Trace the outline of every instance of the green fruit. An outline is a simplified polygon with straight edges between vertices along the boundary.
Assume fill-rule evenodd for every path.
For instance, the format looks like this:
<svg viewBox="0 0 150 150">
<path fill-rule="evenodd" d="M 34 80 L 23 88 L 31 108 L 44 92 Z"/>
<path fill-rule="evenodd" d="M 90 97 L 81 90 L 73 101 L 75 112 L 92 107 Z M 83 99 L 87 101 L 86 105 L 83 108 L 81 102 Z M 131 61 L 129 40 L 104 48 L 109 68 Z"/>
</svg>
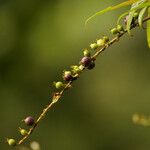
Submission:
<svg viewBox="0 0 150 150">
<path fill-rule="evenodd" d="M 112 28 L 110 32 L 113 34 L 117 34 L 118 32 L 117 28 L 113 28 L 113 30 Z"/>
<path fill-rule="evenodd" d="M 118 25 L 117 26 L 118 33 L 119 32 L 124 30 L 123 27 L 124 26 Z"/>
<path fill-rule="evenodd" d="M 64 84 L 61 82 L 56 82 L 55 85 L 56 89 L 60 89 L 64 87 Z"/>
<path fill-rule="evenodd" d="M 92 43 L 91 45 L 90 43 L 90 48 L 95 50 L 98 46 L 96 43 Z"/>
<path fill-rule="evenodd" d="M 19 130 L 21 134 L 21 135 L 25 136 L 29 133 L 24 129 L 21 129 L 21 127 Z"/>
<path fill-rule="evenodd" d="M 13 139 L 7 139 L 8 144 L 11 146 L 16 146 L 16 141 Z"/>
<path fill-rule="evenodd" d="M 84 56 L 90 57 L 91 55 L 90 51 L 86 49 L 83 51 Z"/>
<path fill-rule="evenodd" d="M 79 66 L 75 65 L 70 67 L 72 68 L 72 72 L 76 74 L 76 73 L 80 73 L 81 72 L 81 68 L 80 70 Z"/>
<path fill-rule="evenodd" d="M 103 36 L 103 41 L 104 39 L 105 43 L 109 41 L 109 37 L 107 36 Z"/>
<path fill-rule="evenodd" d="M 105 44 L 105 40 L 104 39 L 101 39 L 97 40 L 97 45 L 100 46 L 104 46 Z"/>
</svg>

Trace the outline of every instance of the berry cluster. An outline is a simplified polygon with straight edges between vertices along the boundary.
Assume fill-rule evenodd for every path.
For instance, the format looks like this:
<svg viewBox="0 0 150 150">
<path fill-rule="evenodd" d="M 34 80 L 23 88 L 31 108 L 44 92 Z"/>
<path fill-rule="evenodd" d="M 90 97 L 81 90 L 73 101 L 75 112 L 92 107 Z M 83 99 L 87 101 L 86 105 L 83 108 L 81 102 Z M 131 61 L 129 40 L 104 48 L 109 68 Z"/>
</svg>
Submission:
<svg viewBox="0 0 150 150">
<path fill-rule="evenodd" d="M 110 41 L 108 36 L 104 36 L 101 38 L 97 40 L 94 43 L 90 44 L 89 49 L 84 49 L 83 52 L 83 56 L 79 62 L 79 63 L 80 64 L 71 66 L 69 70 L 67 70 L 63 71 L 63 73 L 62 77 L 63 81 L 60 81 L 54 82 L 55 90 L 58 92 L 55 92 L 53 96 L 52 101 L 42 112 L 38 118 L 37 121 L 34 121 L 33 117 L 29 116 L 27 117 L 23 120 L 26 125 L 31 127 L 28 131 L 24 129 L 20 128 L 19 129 L 20 134 L 24 137 L 18 142 L 15 141 L 15 139 L 7 139 L 7 143 L 11 146 L 15 146 L 22 143 L 33 131 L 36 126 L 43 117 L 46 114 L 53 104 L 57 102 L 61 96 L 63 92 L 67 89 L 71 87 L 71 83 L 75 80 L 80 77 L 80 75 L 83 71 L 85 69 L 91 70 L 92 69 L 95 67 L 95 62 L 96 58 L 100 52 L 105 49 L 112 44 L 116 42 L 117 42 L 117 38 L 119 38 L 124 34 L 127 32 L 121 25 L 116 25 L 118 26 L 110 30 L 111 34 L 116 35 L 117 33 L 117 36 L 113 39 L 111 40 Z M 133 19 L 132 24 L 136 26 L 135 23 L 135 22 L 138 17 L 138 13 L 135 13 Z M 128 16 L 126 16 L 124 21 L 125 25 L 127 22 Z M 93 50 L 95 51 L 93 57 L 91 54 Z"/>
<path fill-rule="evenodd" d="M 112 29 L 111 30 L 110 32 L 115 35 L 116 34 L 121 33 L 125 31 L 122 25 L 116 25 L 118 26 Z M 136 12 L 133 14 L 132 22 L 131 20 L 131 26 L 134 26 L 138 18 L 139 14 L 140 13 Z M 126 26 L 129 18 L 129 15 L 125 16 L 124 21 L 124 23 Z"/>
<path fill-rule="evenodd" d="M 34 119 L 32 118 L 34 117 L 29 116 L 27 117 L 22 121 L 28 126 L 33 126 L 35 123 Z M 15 139 L 12 138 L 8 139 L 7 137 L 7 143 L 11 146 L 16 146 L 17 144 Z M 19 131 L 22 136 L 24 136 L 28 135 L 28 131 L 19 127 Z"/>
</svg>

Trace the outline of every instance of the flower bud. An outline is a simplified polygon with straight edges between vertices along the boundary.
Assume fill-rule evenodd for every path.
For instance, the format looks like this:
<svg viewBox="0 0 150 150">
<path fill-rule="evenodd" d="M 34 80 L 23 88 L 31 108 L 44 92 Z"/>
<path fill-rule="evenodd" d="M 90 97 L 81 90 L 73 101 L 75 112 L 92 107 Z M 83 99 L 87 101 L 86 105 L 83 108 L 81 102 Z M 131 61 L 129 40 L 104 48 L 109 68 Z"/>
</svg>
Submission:
<svg viewBox="0 0 150 150">
<path fill-rule="evenodd" d="M 7 139 L 7 143 L 11 146 L 16 146 L 16 141 L 13 139 Z"/>
<path fill-rule="evenodd" d="M 98 46 L 96 43 L 92 43 L 91 45 L 90 43 L 90 48 L 95 50 Z"/>
<path fill-rule="evenodd" d="M 59 81 L 60 82 L 54 82 L 54 84 L 56 88 L 57 89 L 61 89 L 65 86 L 64 85 L 63 83 Z"/>
<path fill-rule="evenodd" d="M 113 34 L 117 34 L 118 32 L 117 28 L 113 28 L 113 30 L 112 28 L 110 32 Z"/>
<path fill-rule="evenodd" d="M 84 56 L 90 57 L 91 55 L 90 51 L 86 49 L 83 51 Z"/>
<path fill-rule="evenodd" d="M 118 32 L 124 31 L 123 26 L 119 25 L 117 25 L 117 28 Z"/>
<path fill-rule="evenodd" d="M 19 128 L 19 131 L 21 135 L 26 136 L 28 133 L 25 129 Z"/>
<path fill-rule="evenodd" d="M 77 74 L 81 72 L 81 68 L 80 70 L 79 66 L 75 65 L 73 66 L 71 66 L 72 72 L 75 74 Z"/>
<path fill-rule="evenodd" d="M 104 46 L 105 44 L 105 40 L 104 39 L 101 39 L 97 40 L 97 45 L 100 46 Z"/>
<path fill-rule="evenodd" d="M 109 37 L 107 36 L 103 36 L 103 39 L 106 44 L 109 40 Z"/>
</svg>

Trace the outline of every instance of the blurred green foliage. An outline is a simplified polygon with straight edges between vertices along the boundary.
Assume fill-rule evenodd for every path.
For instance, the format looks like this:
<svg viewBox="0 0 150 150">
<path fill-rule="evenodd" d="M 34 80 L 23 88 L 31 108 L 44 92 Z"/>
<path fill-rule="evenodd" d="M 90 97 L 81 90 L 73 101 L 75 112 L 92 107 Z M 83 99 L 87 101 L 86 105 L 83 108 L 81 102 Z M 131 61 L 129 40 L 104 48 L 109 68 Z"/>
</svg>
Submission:
<svg viewBox="0 0 150 150">
<path fill-rule="evenodd" d="M 117 0 L 112 1 L 86 0 L 76 0 L 72 1 L 66 0 L 57 0 L 53 1 L 47 0 L 4 0 L 0 2 L 0 100 L 0 115 L 1 119 L 0 128 L 0 149 L 5 150 L 10 150 L 9 146 L 3 142 L 4 137 L 12 138 L 19 138 L 19 133 L 17 133 L 17 127 L 21 126 L 21 120 L 28 115 L 32 115 L 36 117 L 48 102 L 51 94 L 53 91 L 52 82 L 61 79 L 62 71 L 77 63 L 82 56 L 82 49 L 86 47 L 97 38 L 109 33 L 109 30 L 116 25 L 117 18 L 126 8 L 111 12 L 97 18 L 88 24 L 85 30 L 84 22 L 88 17 L 99 10 L 111 5 L 118 4 Z M 150 115 L 150 52 L 147 46 L 145 30 L 137 29 L 133 31 L 133 37 L 126 36 L 117 44 L 111 47 L 100 56 L 96 63 L 96 67 L 93 71 L 85 72 L 79 80 L 74 83 L 73 89 L 67 92 L 61 100 L 48 114 L 27 143 L 32 140 L 36 140 L 40 143 L 42 150 L 111 150 L 149 150 L 150 129 L 132 124 L 132 113 L 139 112 Z"/>
</svg>

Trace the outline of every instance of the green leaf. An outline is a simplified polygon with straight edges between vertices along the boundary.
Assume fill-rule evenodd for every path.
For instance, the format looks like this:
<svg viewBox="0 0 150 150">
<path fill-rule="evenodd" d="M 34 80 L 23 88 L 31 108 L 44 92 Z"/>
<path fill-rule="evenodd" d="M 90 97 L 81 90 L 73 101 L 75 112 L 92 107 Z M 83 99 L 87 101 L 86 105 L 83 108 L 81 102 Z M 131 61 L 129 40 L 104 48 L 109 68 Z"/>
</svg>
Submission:
<svg viewBox="0 0 150 150">
<path fill-rule="evenodd" d="M 133 16 L 135 12 L 135 10 L 131 12 L 130 11 L 129 16 L 127 22 L 127 27 L 126 28 L 129 35 L 131 35 L 131 32 L 130 31 L 133 18 Z"/>
<path fill-rule="evenodd" d="M 129 14 L 129 13 L 133 11 L 138 11 L 136 10 L 141 9 L 147 6 L 150 6 L 150 2 L 145 2 L 147 3 L 144 3 L 133 9 L 126 12 L 122 14 L 118 17 L 117 24 L 119 24 L 120 20 L 125 16 Z"/>
<path fill-rule="evenodd" d="M 140 27 L 143 28 L 143 18 L 146 11 L 148 7 L 144 7 L 140 12 L 139 14 L 138 21 Z"/>
<path fill-rule="evenodd" d="M 85 22 L 85 25 L 93 18 L 97 16 L 105 13 L 113 10 L 119 9 L 119 8 L 127 6 L 132 4 L 138 1 L 139 0 L 131 0 L 129 1 L 130 0 L 126 1 L 117 5 L 108 7 L 105 9 L 97 12 L 93 15 L 88 18 Z"/>
<path fill-rule="evenodd" d="M 127 22 L 127 31 L 130 36 L 131 34 L 130 30 L 132 22 L 132 21 L 134 17 L 133 17 L 135 12 L 137 11 L 134 9 L 138 9 L 141 5 L 145 4 L 147 0 L 141 0 L 137 2 L 132 4 L 131 9 L 131 13 L 130 11 L 129 16 Z"/>
<path fill-rule="evenodd" d="M 147 38 L 149 49 L 150 47 L 150 20 L 148 21 L 147 22 Z M 150 16 L 150 6 L 148 9 L 148 16 Z"/>
</svg>

